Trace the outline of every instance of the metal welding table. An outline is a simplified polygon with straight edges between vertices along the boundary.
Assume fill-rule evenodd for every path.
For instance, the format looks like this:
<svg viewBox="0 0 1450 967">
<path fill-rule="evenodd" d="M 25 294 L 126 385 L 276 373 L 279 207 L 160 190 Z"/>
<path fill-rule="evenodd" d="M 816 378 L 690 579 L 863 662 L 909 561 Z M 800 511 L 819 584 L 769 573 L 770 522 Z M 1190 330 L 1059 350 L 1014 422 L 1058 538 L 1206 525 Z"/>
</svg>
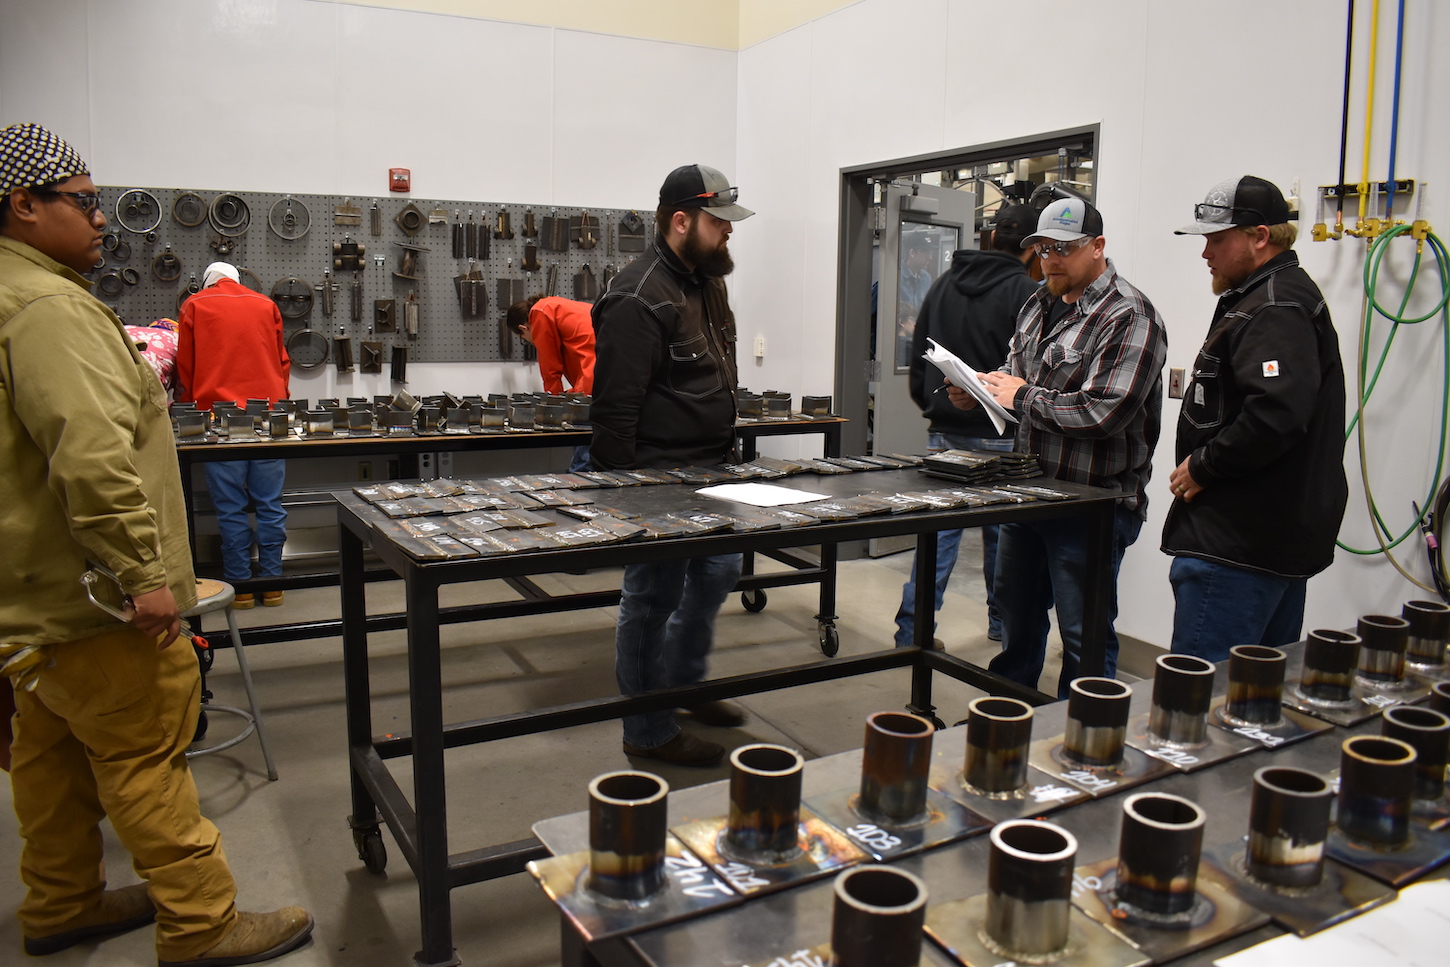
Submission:
<svg viewBox="0 0 1450 967">
<path fill-rule="evenodd" d="M 764 964 L 829 940 L 835 877 L 830 875 L 731 907 L 664 926 L 586 944 L 566 917 L 561 916 L 562 967 L 659 967 Z M 1046 819 L 1071 831 L 1079 842 L 1076 865 L 1087 865 L 1116 856 L 1123 798 L 1128 793 L 1151 791 L 1183 796 L 1201 805 L 1208 814 L 1203 843 L 1206 856 L 1217 847 L 1240 852 L 1246 834 L 1253 773 L 1266 765 L 1291 766 L 1325 775 L 1339 766 L 1340 744 L 1351 734 L 1380 734 L 1377 716 L 1350 728 L 1341 727 L 1274 750 L 1260 749 L 1191 773 L 1174 773 L 1115 795 L 1081 801 L 1055 811 L 1045 806 Z M 930 891 L 929 907 L 984 893 L 987 885 L 988 837 L 978 835 L 889 862 L 922 878 Z M 806 762 L 802 798 L 856 786 L 860 782 L 861 753 L 859 749 Z M 680 816 L 723 815 L 728 803 L 728 779 L 669 793 L 670 825 L 676 825 Z M 536 824 L 553 856 L 589 849 L 589 813 L 581 812 Z M 1215 959 L 1285 933 L 1281 927 L 1270 923 L 1169 962 L 1183 966 L 1208 967 Z M 965 725 L 936 734 L 932 764 L 954 775 L 962 768 L 966 730 Z M 1035 709 L 1034 739 L 1063 733 L 1067 702 L 1058 702 Z M 930 940 L 923 943 L 922 966 L 947 967 L 958 962 Z M 1134 688 L 1133 714 L 1147 713 L 1151 703 L 1151 679 Z M 1215 680 L 1215 698 L 1226 692 L 1226 662 L 1220 664 Z M 1303 644 L 1286 647 L 1292 659 Z"/>
<path fill-rule="evenodd" d="M 422 946 L 415 963 L 423 967 L 448 967 L 459 963 L 453 948 L 450 891 L 456 887 L 521 872 L 527 862 L 550 854 L 535 838 L 457 854 L 448 851 L 444 749 L 610 720 L 626 715 L 906 667 L 913 669 L 910 709 L 933 719 L 932 674 L 938 671 L 988 691 L 1043 703 L 1047 696 L 930 647 L 932 622 L 916 622 L 917 648 L 895 649 L 728 678 L 629 698 L 619 697 L 445 725 L 443 718 L 439 623 L 500 615 L 497 605 L 439 609 L 439 588 L 445 584 L 735 552 L 756 552 L 901 534 L 917 534 L 917 564 L 927 574 L 934 565 L 937 530 L 1018 521 L 1082 516 L 1090 525 L 1089 566 L 1081 669 L 1086 676 L 1103 673 L 1115 492 L 1054 481 L 1054 486 L 1081 495 L 1066 501 L 994 505 L 977 509 L 909 513 L 742 534 L 724 533 L 434 563 L 420 563 L 370 528 L 379 513 L 354 494 L 339 494 L 343 645 L 352 806 L 350 821 L 360 858 L 376 873 L 387 863 L 379 822 L 385 822 L 418 880 Z M 411 732 L 380 736 L 373 733 L 367 648 L 365 544 L 405 583 Z M 806 478 L 810 490 L 844 496 L 871 490 L 886 493 L 930 487 L 930 481 L 917 471 L 901 470 Z M 670 485 L 609 490 L 609 504 L 653 512 L 704 506 L 728 512 L 729 505 L 695 495 L 691 487 Z M 412 756 L 413 796 L 410 803 L 384 760 Z M 917 614 L 933 614 L 932 581 L 919 581 Z"/>
<path fill-rule="evenodd" d="M 401 457 L 400 480 L 418 477 L 419 454 L 433 452 L 487 452 L 581 446 L 590 443 L 589 431 L 554 431 L 536 430 L 469 434 L 450 433 L 407 436 L 378 435 L 308 439 L 293 437 L 283 440 L 260 439 L 255 442 L 185 444 L 177 445 L 189 538 L 195 559 L 195 502 L 193 465 L 233 460 L 349 458 L 395 454 Z M 819 434 L 823 439 L 823 456 L 839 456 L 845 418 L 794 416 L 790 419 L 766 419 L 738 421 L 736 429 L 744 459 L 755 458 L 757 439 L 768 436 Z M 819 578 L 822 584 L 822 614 L 833 615 L 836 550 L 823 548 L 819 568 L 789 576 L 792 580 L 754 578 L 749 556 L 740 586 L 748 607 L 758 611 L 767 603 L 762 589 Z M 341 632 L 340 620 L 255 626 L 242 630 L 247 645 L 331 636 Z M 340 580 L 336 571 L 322 571 L 232 582 L 239 593 L 333 586 Z M 374 630 L 403 628 L 401 616 L 377 616 Z M 526 598 L 539 599 L 537 589 L 518 586 Z M 822 648 L 830 647 L 833 630 L 822 631 Z M 388 572 L 371 572 L 369 580 L 391 578 Z M 607 606 L 613 602 L 602 600 L 582 606 Z"/>
</svg>

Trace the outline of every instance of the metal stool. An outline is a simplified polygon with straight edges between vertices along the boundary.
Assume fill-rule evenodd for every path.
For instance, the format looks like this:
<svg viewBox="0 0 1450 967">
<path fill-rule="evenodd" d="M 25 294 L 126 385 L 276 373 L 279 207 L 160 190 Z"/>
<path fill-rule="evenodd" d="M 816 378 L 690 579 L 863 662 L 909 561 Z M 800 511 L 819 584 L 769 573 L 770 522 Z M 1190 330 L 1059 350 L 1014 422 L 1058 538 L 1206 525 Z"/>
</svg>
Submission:
<svg viewBox="0 0 1450 967">
<path fill-rule="evenodd" d="M 269 779 L 276 782 L 278 776 L 262 725 L 262 716 L 255 695 L 247 658 L 232 607 L 235 597 L 235 589 L 228 582 L 212 579 L 197 579 L 198 603 L 182 616 L 189 618 L 224 609 L 235 654 L 237 658 L 251 711 L 213 703 L 205 705 L 204 710 L 222 712 L 244 719 L 245 726 L 240 733 L 222 742 L 206 747 L 189 749 L 185 754 L 187 758 L 223 751 L 241 743 L 255 731 L 262 749 Z"/>
</svg>

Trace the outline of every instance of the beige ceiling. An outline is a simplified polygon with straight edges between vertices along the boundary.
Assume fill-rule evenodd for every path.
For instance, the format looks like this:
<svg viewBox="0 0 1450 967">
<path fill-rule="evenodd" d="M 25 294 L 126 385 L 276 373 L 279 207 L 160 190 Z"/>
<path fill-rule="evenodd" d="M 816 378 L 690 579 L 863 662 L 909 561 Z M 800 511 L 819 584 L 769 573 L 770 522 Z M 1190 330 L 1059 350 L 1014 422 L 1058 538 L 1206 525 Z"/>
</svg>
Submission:
<svg viewBox="0 0 1450 967">
<path fill-rule="evenodd" d="M 325 0 L 335 2 L 565 28 L 739 50 L 854 3 L 860 0 Z"/>
</svg>

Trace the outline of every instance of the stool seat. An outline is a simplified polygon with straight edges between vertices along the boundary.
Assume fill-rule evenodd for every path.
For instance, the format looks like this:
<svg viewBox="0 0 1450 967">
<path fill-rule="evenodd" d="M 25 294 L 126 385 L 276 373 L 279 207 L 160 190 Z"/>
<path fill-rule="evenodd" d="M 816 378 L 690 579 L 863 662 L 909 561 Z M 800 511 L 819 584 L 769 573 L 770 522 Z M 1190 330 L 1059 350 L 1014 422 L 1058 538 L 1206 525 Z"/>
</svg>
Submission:
<svg viewBox="0 0 1450 967">
<path fill-rule="evenodd" d="M 185 754 L 188 759 L 225 750 L 237 745 L 255 732 L 261 745 L 269 779 L 276 781 L 278 776 L 263 730 L 261 711 L 257 703 L 245 650 L 232 606 L 236 596 L 235 588 L 229 583 L 218 579 L 200 578 L 196 580 L 197 603 L 182 615 L 189 618 L 217 611 L 224 611 L 233 647 L 239 666 L 250 710 L 203 702 L 203 711 L 221 712 L 241 718 L 245 724 L 243 730 L 231 738 L 209 746 L 189 749 Z"/>
</svg>

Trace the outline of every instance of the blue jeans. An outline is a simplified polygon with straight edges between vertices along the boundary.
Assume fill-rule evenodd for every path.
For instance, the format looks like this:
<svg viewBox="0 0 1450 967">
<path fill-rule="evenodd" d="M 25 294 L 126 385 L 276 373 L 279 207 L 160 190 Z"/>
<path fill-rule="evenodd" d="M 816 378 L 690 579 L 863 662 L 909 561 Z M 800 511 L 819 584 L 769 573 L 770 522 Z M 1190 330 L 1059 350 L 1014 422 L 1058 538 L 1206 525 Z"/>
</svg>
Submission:
<svg viewBox="0 0 1450 967">
<path fill-rule="evenodd" d="M 285 460 L 268 460 L 213 462 L 204 464 L 205 476 L 220 529 L 224 579 L 230 583 L 252 578 L 251 551 L 255 536 L 247 514 L 249 499 L 256 516 L 255 542 L 258 546 L 258 577 L 280 576 L 282 572 L 282 554 L 285 537 L 286 512 L 282 505 L 282 495 L 285 473 Z"/>
<path fill-rule="evenodd" d="M 988 608 L 988 635 L 995 640 L 1001 639 L 1001 620 L 995 600 L 995 564 L 999 525 L 988 525 L 981 528 L 983 545 L 983 575 Z M 939 611 L 943 604 L 945 591 L 957 559 L 962 529 L 938 531 L 937 538 L 935 609 Z M 948 449 L 965 449 L 1010 452 L 1015 442 L 1013 437 L 979 438 L 933 432 L 929 434 L 928 447 L 933 453 Z M 896 647 L 908 647 L 913 645 L 916 583 L 916 565 L 914 560 L 911 573 L 903 588 L 902 602 L 895 618 L 897 626 L 895 641 Z"/>
<path fill-rule="evenodd" d="M 1308 578 L 1285 578 L 1186 556 L 1177 556 L 1169 569 L 1176 602 L 1171 650 L 1175 653 L 1194 655 L 1215 663 L 1226 659 L 1230 648 L 1244 643 L 1276 647 L 1300 641 Z"/>
<path fill-rule="evenodd" d="M 699 683 L 704 677 L 718 611 L 741 577 L 743 558 L 739 553 L 629 565 L 625 567 L 616 633 L 616 680 L 621 693 L 628 696 L 659 689 Z M 672 708 L 660 711 L 623 717 L 624 741 L 635 748 L 655 748 L 673 739 L 679 731 Z"/>
<path fill-rule="evenodd" d="M 1064 656 L 1057 692 L 1058 699 L 1068 698 L 1068 685 L 1078 674 L 1084 619 L 1084 592 L 1089 566 L 1098 562 L 1088 562 L 1088 523 L 1078 517 L 1001 525 L 997 559 L 996 585 L 1003 618 L 1003 649 L 988 665 L 989 670 L 1035 689 L 1044 664 L 1050 612 L 1055 601 L 1059 634 L 1063 642 Z M 1109 620 L 1105 644 L 1105 677 L 1115 675 L 1119 643 L 1113 626 L 1117 613 L 1117 577 L 1124 551 L 1138 536 L 1142 523 L 1134 511 L 1116 506 L 1113 531 L 1111 595 L 1107 603 Z"/>
<path fill-rule="evenodd" d="M 574 473 L 581 471 L 587 471 L 591 469 L 591 462 L 589 444 L 576 447 L 572 450 L 569 468 L 569 472 Z"/>
</svg>

